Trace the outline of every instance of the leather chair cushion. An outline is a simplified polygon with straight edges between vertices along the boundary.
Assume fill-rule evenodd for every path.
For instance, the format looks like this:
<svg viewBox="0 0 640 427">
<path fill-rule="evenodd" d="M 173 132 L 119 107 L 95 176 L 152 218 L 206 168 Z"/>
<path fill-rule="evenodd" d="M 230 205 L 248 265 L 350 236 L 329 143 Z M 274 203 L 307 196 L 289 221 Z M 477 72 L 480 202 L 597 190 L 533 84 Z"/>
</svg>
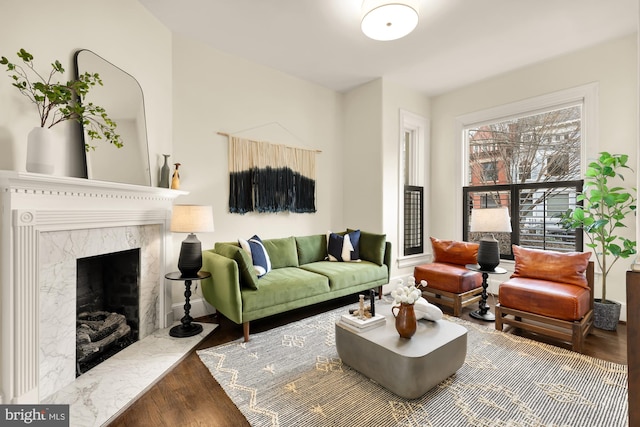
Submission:
<svg viewBox="0 0 640 427">
<path fill-rule="evenodd" d="M 590 290 L 580 286 L 537 279 L 519 278 L 512 278 L 499 285 L 499 301 L 501 306 L 562 320 L 571 321 L 579 320 L 590 310 Z"/>
<path fill-rule="evenodd" d="M 475 243 L 459 241 L 443 240 L 431 237 L 431 241 L 434 255 L 434 262 L 464 265 L 477 263 L 477 255 L 479 244 Z"/>
<path fill-rule="evenodd" d="M 456 294 L 465 292 L 482 286 L 482 274 L 470 271 L 456 264 L 450 264 L 438 262 L 433 263 L 420 265 L 415 267 L 414 272 L 414 277 L 417 284 L 422 280 L 427 281 L 427 288 L 431 288 Z"/>
<path fill-rule="evenodd" d="M 512 246 L 515 259 L 515 270 L 511 277 L 527 278 L 545 280 L 579 286 L 588 289 L 589 287 L 585 274 L 591 254 L 590 252 L 576 252 L 564 253 L 547 250 L 541 250 L 524 248 L 516 245 Z"/>
</svg>

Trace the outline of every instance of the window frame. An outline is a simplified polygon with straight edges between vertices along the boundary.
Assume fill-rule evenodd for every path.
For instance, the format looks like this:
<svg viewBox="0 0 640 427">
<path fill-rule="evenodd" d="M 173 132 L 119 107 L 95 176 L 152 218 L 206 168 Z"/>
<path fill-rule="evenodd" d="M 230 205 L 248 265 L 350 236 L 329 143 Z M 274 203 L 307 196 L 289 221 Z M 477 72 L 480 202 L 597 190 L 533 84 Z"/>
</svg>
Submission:
<svg viewBox="0 0 640 427">
<path fill-rule="evenodd" d="M 427 184 L 427 178 L 429 174 L 429 156 L 428 143 L 429 131 L 428 122 L 424 117 L 400 108 L 399 113 L 398 158 L 398 180 L 397 253 L 396 263 L 398 268 L 406 268 L 428 262 L 428 252 L 431 246 L 424 243 L 430 234 L 429 227 L 429 213 L 427 203 L 429 199 L 429 188 Z M 408 184 L 423 187 L 422 220 L 423 224 L 422 231 L 423 252 L 409 255 L 404 255 L 405 240 L 404 235 L 404 222 L 405 214 L 404 203 L 407 169 L 412 182 Z M 408 157 L 412 164 L 407 165 L 405 150 L 405 135 L 409 131 L 414 136 L 410 144 L 416 155 Z"/>
<path fill-rule="evenodd" d="M 513 225 L 520 224 L 521 214 L 523 210 L 519 195 L 521 191 L 534 190 L 532 191 L 555 188 L 575 188 L 571 193 L 575 196 L 583 191 L 583 180 L 569 180 L 567 181 L 557 181 L 516 184 L 507 184 L 476 186 L 467 186 L 463 188 L 463 206 L 468 207 L 469 199 L 469 194 L 488 192 L 509 193 L 509 208 L 513 232 L 509 233 L 510 241 L 509 248 L 514 244 L 529 248 L 544 249 L 552 249 L 564 252 L 582 252 L 584 249 L 583 232 L 579 229 L 566 232 L 573 235 L 575 245 L 570 249 L 556 246 L 552 247 L 554 232 L 546 227 L 547 207 L 546 200 L 544 206 L 541 231 L 543 236 L 542 247 L 535 247 L 526 243 L 526 239 L 522 239 L 521 228 Z M 465 209 L 463 216 L 462 232 L 463 240 L 468 241 L 470 217 L 472 210 Z M 505 260 L 514 260 L 512 250 L 507 252 L 500 251 L 500 259 Z M 577 205 L 581 206 L 582 202 L 578 200 Z M 547 240 L 547 232 L 551 238 Z M 559 235 L 555 234 L 556 240 Z"/>
<path fill-rule="evenodd" d="M 458 140 L 456 157 L 460 160 L 457 162 L 455 210 L 456 222 L 459 226 L 456 233 L 456 239 L 462 239 L 463 207 L 463 188 L 469 181 L 469 148 L 465 136 L 465 129 L 489 122 L 498 122 L 523 115 L 535 113 L 581 102 L 582 108 L 580 176 L 584 175 L 588 158 L 596 158 L 598 151 L 598 83 L 594 82 L 576 87 L 497 106 L 458 116 L 455 120 L 455 134 Z"/>
</svg>

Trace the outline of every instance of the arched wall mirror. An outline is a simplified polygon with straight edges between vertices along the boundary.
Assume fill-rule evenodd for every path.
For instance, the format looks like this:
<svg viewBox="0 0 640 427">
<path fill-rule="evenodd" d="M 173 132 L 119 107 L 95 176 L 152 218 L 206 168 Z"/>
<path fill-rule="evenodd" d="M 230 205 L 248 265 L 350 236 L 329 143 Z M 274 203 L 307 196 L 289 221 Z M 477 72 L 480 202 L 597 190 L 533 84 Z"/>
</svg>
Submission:
<svg viewBox="0 0 640 427">
<path fill-rule="evenodd" d="M 144 102 L 142 89 L 135 78 L 118 67 L 89 50 L 81 50 L 75 53 L 76 77 L 85 72 L 98 73 L 104 85 L 92 87 L 84 102 L 91 102 L 104 108 L 111 119 L 117 123 L 117 132 L 122 137 L 123 147 L 119 148 L 102 140 L 91 140 L 85 131 L 83 131 L 83 150 L 85 140 L 96 148 L 85 153 L 86 158 L 87 178 L 97 180 L 150 186 L 151 182 Z"/>
</svg>

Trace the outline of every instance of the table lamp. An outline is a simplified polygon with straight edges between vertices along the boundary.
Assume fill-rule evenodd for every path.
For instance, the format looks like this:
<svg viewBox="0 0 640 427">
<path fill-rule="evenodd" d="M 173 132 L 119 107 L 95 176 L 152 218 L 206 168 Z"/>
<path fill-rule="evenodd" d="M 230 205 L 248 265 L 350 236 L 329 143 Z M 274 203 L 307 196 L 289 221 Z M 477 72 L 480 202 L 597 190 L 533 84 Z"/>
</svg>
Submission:
<svg viewBox="0 0 640 427">
<path fill-rule="evenodd" d="M 508 209 L 505 207 L 493 208 L 473 209 L 471 217 L 470 232 L 490 233 L 505 232 L 512 232 Z M 477 257 L 477 261 L 482 270 L 492 271 L 500 264 L 500 254 L 498 242 L 493 235 L 482 237 L 479 243 L 479 247 Z"/>
<path fill-rule="evenodd" d="M 174 205 L 171 220 L 170 230 L 173 232 L 184 233 L 190 233 L 182 243 L 178 263 L 178 268 L 184 277 L 195 277 L 202 266 L 202 258 L 201 243 L 194 233 L 199 232 L 214 232 L 212 206 L 190 205 Z"/>
</svg>

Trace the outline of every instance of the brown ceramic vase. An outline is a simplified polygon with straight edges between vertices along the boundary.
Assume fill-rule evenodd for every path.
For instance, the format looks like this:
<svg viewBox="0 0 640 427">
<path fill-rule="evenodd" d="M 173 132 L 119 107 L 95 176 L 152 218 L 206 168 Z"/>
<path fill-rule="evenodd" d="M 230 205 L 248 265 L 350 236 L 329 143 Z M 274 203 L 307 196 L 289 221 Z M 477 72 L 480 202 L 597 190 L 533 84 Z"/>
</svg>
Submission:
<svg viewBox="0 0 640 427">
<path fill-rule="evenodd" d="M 417 321 L 413 304 L 401 303 L 400 307 L 395 305 L 392 309 L 392 313 L 395 318 L 395 327 L 401 337 L 409 339 L 415 334 L 417 327 Z M 397 313 L 393 310 L 398 310 Z"/>
</svg>

